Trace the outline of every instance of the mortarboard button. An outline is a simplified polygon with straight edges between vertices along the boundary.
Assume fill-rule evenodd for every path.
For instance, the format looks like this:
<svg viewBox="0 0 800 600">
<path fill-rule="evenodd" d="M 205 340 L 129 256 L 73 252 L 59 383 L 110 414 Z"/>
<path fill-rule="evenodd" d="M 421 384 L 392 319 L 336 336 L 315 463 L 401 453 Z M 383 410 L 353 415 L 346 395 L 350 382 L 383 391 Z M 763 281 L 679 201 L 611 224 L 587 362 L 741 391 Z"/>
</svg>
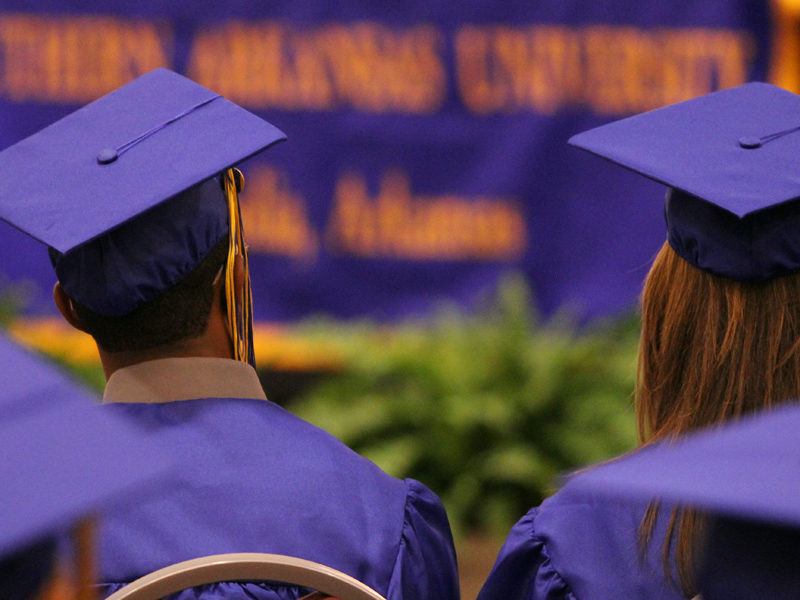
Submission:
<svg viewBox="0 0 800 600">
<path fill-rule="evenodd" d="M 738 141 L 740 146 L 745 149 L 753 149 L 761 147 L 762 143 L 761 139 L 754 137 L 747 136 L 743 137 L 740 137 Z"/>
<path fill-rule="evenodd" d="M 97 157 L 97 161 L 100 165 L 108 164 L 117 160 L 118 154 L 116 150 L 109 148 L 105 148 L 98 153 Z"/>
</svg>

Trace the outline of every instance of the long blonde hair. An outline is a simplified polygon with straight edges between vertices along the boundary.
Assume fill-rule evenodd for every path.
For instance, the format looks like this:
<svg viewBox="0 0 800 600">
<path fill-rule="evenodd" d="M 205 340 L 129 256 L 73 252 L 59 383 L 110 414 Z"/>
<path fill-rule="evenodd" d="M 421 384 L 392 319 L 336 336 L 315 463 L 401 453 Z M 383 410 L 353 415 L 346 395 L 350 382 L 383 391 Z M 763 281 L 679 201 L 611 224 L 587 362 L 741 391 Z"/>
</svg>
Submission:
<svg viewBox="0 0 800 600">
<path fill-rule="evenodd" d="M 742 283 L 702 271 L 690 265 L 665 244 L 658 254 L 646 280 L 642 295 L 642 324 L 635 400 L 640 441 L 643 445 L 675 437 L 698 428 L 712 425 L 789 400 L 800 398 L 800 273 L 758 283 Z M 702 525 L 702 517 L 693 511 L 676 508 L 671 514 L 662 550 L 662 558 L 668 578 L 673 579 L 673 559 L 682 591 L 688 595 L 694 594 L 693 554 Z M 651 540 L 659 508 L 657 503 L 650 503 L 640 528 L 640 543 L 645 549 Z"/>
</svg>

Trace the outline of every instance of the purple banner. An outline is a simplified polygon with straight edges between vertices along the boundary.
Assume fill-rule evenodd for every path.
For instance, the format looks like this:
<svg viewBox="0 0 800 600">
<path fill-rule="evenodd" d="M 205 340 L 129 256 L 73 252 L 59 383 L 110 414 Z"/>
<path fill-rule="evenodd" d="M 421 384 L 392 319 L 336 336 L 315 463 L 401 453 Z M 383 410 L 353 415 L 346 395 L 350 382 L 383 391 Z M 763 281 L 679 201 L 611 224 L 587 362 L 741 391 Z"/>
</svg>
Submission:
<svg viewBox="0 0 800 600">
<path fill-rule="evenodd" d="M 444 2 L 373 3 L 353 0 L 326 4 L 304 0 L 277 2 L 188 2 L 143 0 L 137 3 L 5 0 L 0 11 L 0 147 L 8 146 L 72 110 L 154 68 L 164 66 L 177 70 L 269 120 L 287 133 L 290 140 L 247 162 L 243 212 L 251 259 L 257 320 L 292 320 L 320 312 L 339 317 L 368 316 L 386 320 L 427 313 L 444 299 L 470 306 L 492 289 L 503 272 L 522 271 L 531 283 L 538 309 L 547 314 L 564 306 L 583 319 L 631 309 L 650 260 L 664 239 L 660 187 L 565 145 L 568 136 L 602 122 L 766 76 L 769 37 L 766 0 L 700 0 L 666 3 L 550 0 L 536 3 Z M 4 224 L 0 230 L 0 282 L 28 280 L 34 289 L 30 312 L 51 313 L 52 274 L 43 248 Z"/>
</svg>

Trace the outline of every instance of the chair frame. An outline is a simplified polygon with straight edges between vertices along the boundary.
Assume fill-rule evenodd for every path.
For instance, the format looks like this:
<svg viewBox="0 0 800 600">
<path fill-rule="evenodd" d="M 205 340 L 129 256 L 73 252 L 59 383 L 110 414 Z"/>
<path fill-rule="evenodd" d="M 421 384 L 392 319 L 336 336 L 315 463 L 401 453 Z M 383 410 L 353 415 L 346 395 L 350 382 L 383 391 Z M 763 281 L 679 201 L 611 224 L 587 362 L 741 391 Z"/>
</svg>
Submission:
<svg viewBox="0 0 800 600">
<path fill-rule="evenodd" d="M 259 553 L 233 553 L 207 556 L 174 564 L 155 571 L 136 580 L 109 596 L 106 600 L 157 600 L 174 593 L 193 587 L 217 582 L 236 581 L 276 581 L 320 591 L 343 600 L 385 600 L 382 596 L 369 587 L 348 575 L 329 567 L 311 561 L 282 555 Z"/>
</svg>

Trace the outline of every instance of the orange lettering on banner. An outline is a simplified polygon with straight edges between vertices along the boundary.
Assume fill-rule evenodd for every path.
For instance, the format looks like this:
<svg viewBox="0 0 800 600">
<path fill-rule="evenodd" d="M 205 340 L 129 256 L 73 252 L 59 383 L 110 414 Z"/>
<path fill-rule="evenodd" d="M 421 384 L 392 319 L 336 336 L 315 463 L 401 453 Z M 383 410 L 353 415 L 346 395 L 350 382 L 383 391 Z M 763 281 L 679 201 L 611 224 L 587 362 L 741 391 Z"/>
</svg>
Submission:
<svg viewBox="0 0 800 600">
<path fill-rule="evenodd" d="M 171 50 L 172 34 L 168 27 L 145 21 L 93 16 L 58 16 L 7 14 L 0 13 L 0 94 L 14 101 L 33 101 L 57 103 L 86 103 L 155 68 L 169 65 L 168 55 Z"/>
<path fill-rule="evenodd" d="M 242 218 L 245 228 L 245 238 L 251 251 L 259 253 L 285 255 L 296 259 L 311 260 L 315 259 L 318 253 L 319 244 L 316 232 L 309 224 L 305 201 L 301 196 L 290 189 L 288 179 L 283 173 L 268 167 L 258 167 L 248 172 L 245 189 L 241 197 Z"/>
<path fill-rule="evenodd" d="M 385 112 L 432 113 L 441 106 L 447 86 L 447 75 L 439 54 L 442 36 L 436 29 L 423 25 L 401 30 L 389 28 L 377 23 L 335 24 L 303 29 L 279 22 L 247 23 L 232 21 L 221 26 L 199 32 L 193 44 L 188 65 L 188 76 L 241 104 L 260 109 L 273 108 L 292 110 L 332 110 L 349 106 L 365 112 Z"/>
<path fill-rule="evenodd" d="M 265 24 L 256 30 L 251 26 L 235 21 L 222 26 L 198 32 L 193 43 L 188 64 L 188 76 L 237 103 L 250 106 L 268 106 L 282 103 L 285 82 L 281 68 L 281 53 L 283 46 L 283 27 L 278 24 Z"/>
<path fill-rule="evenodd" d="M 644 111 L 706 93 L 744 83 L 755 55 L 755 42 L 751 33 L 720 29 L 689 28 L 679 29 L 652 29 L 601 25 L 571 28 L 561 26 L 537 25 L 523 27 L 466 25 L 457 31 L 454 41 L 457 89 L 466 107 L 476 114 L 510 113 L 532 110 L 546 115 L 569 106 L 587 106 L 599 114 L 620 114 Z"/>
<path fill-rule="evenodd" d="M 514 200 L 500 197 L 418 196 L 412 195 L 408 177 L 400 172 L 391 172 L 384 175 L 377 197 L 370 198 L 365 180 L 361 175 L 351 173 L 341 176 L 337 183 L 331 216 L 325 234 L 326 245 L 334 252 L 359 256 L 419 260 L 505 260 L 520 257 L 527 244 L 527 231 L 524 216 Z"/>
<path fill-rule="evenodd" d="M 489 35 L 485 29 L 475 26 L 466 26 L 459 31 L 455 43 L 457 59 L 456 63 L 459 88 L 464 102 L 471 111 L 482 114 L 498 111 L 505 101 L 497 96 L 502 93 L 502 87 L 497 81 L 497 77 L 492 74 L 491 60 L 492 56 L 489 45 Z"/>
</svg>

